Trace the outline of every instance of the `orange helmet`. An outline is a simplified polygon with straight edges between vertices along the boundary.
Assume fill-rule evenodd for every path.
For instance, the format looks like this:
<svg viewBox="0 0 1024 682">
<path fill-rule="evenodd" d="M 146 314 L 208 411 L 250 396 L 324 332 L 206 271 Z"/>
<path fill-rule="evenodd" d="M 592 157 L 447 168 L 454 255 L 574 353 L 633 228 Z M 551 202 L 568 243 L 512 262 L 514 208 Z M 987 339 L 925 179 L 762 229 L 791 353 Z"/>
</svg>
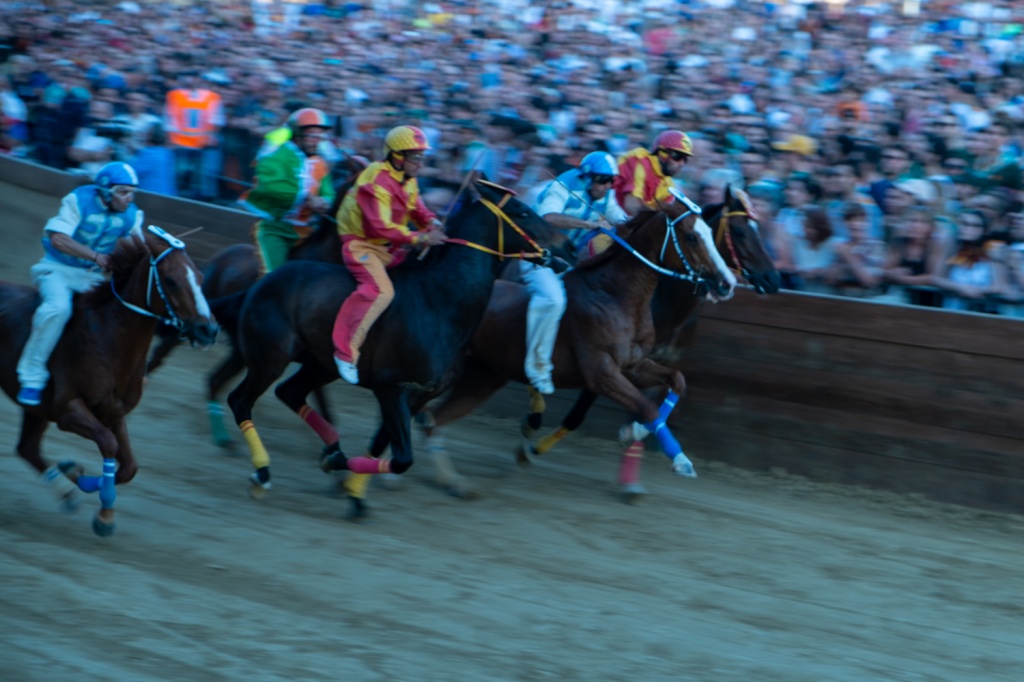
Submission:
<svg viewBox="0 0 1024 682">
<path fill-rule="evenodd" d="M 391 152 L 424 151 L 431 149 L 426 136 L 420 128 L 409 125 L 403 125 L 394 128 L 387 133 L 384 144 L 384 152 L 385 156 Z"/>
<path fill-rule="evenodd" d="M 670 151 L 677 151 L 689 156 L 693 156 L 693 150 L 691 141 L 687 134 L 678 130 L 665 130 L 658 135 L 653 144 L 650 151 L 655 154 L 659 149 Z"/>
<path fill-rule="evenodd" d="M 328 119 L 325 113 L 318 109 L 314 108 L 302 108 L 291 114 L 288 119 L 288 126 L 292 130 L 293 134 L 297 134 L 302 128 L 311 127 L 319 127 L 327 129 L 331 127 Z"/>
</svg>

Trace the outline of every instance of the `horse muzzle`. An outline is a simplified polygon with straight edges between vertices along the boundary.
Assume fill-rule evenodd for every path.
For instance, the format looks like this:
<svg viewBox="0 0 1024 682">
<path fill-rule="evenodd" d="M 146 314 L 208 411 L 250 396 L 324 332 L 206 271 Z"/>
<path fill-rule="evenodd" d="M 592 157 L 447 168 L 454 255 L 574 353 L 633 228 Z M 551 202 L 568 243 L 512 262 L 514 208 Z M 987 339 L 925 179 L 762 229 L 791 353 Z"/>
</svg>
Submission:
<svg viewBox="0 0 1024 682">
<path fill-rule="evenodd" d="M 769 295 L 777 293 L 781 287 L 781 276 L 777 271 L 773 271 L 767 274 L 747 274 L 748 281 L 754 289 L 756 293 Z"/>
<path fill-rule="evenodd" d="M 219 332 L 219 326 L 211 320 L 191 324 L 186 328 L 185 335 L 188 339 L 193 347 L 209 347 L 214 343 Z"/>
</svg>

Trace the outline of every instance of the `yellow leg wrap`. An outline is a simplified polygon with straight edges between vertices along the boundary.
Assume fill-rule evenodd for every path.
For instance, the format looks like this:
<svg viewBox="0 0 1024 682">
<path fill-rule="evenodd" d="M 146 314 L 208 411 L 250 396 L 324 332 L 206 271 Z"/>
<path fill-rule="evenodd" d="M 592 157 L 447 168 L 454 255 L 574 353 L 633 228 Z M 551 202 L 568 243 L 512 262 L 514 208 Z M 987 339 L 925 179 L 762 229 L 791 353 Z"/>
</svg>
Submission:
<svg viewBox="0 0 1024 682">
<path fill-rule="evenodd" d="M 259 469 L 259 468 L 269 466 L 270 458 L 262 442 L 252 421 L 246 420 L 239 425 L 244 439 L 250 449 L 251 459 L 254 468 Z"/>
<path fill-rule="evenodd" d="M 360 499 L 365 499 L 366 495 L 366 491 L 371 478 L 371 474 L 358 474 L 350 472 L 345 480 L 344 485 L 345 489 L 349 496 Z"/>
<path fill-rule="evenodd" d="M 540 440 L 536 448 L 536 453 L 540 455 L 544 454 L 551 450 L 558 442 L 572 432 L 564 427 L 560 427 L 553 432 Z"/>
<path fill-rule="evenodd" d="M 544 413 L 546 410 L 546 404 L 544 396 L 538 391 L 534 387 L 530 386 L 529 388 L 530 406 L 530 413 Z"/>
</svg>

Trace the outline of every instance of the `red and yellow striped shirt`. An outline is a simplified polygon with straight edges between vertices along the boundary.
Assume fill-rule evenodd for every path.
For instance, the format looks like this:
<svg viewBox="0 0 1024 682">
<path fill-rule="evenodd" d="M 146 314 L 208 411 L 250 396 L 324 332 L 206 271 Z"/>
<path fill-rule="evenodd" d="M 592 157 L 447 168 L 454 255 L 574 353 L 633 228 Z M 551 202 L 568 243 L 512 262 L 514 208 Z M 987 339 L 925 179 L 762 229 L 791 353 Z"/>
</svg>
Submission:
<svg viewBox="0 0 1024 682">
<path fill-rule="evenodd" d="M 658 202 L 669 203 L 674 200 L 669 191 L 674 186 L 671 177 L 664 174 L 659 159 L 645 148 L 637 148 L 628 152 L 618 160 L 619 174 L 615 179 L 614 188 L 619 205 L 624 206 L 624 200 L 631 195 L 637 198 L 646 206 L 653 209 L 658 208 Z"/>
<path fill-rule="evenodd" d="M 406 178 L 404 173 L 395 169 L 386 161 L 372 163 L 359 176 L 353 188 L 348 192 L 337 213 L 338 232 L 344 238 L 359 238 L 383 245 L 400 245 L 416 243 L 420 236 L 415 230 L 409 230 L 410 219 L 419 228 L 426 228 L 436 216 L 423 204 L 416 178 Z"/>
</svg>

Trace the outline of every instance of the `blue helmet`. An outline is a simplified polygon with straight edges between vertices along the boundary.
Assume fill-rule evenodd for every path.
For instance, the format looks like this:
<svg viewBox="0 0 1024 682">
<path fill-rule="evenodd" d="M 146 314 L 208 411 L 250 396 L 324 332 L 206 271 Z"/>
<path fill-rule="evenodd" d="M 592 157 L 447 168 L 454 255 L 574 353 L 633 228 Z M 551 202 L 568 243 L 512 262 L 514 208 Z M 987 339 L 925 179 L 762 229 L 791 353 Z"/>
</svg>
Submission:
<svg viewBox="0 0 1024 682">
<path fill-rule="evenodd" d="M 139 183 L 137 173 L 129 164 L 121 162 L 110 162 L 103 166 L 95 175 L 94 182 L 100 189 L 101 194 L 105 200 L 109 200 L 110 196 L 110 191 L 114 186 L 123 185 L 137 187 Z"/>
<path fill-rule="evenodd" d="M 619 175 L 617 163 L 611 153 L 595 151 L 588 154 L 579 162 L 578 169 L 581 175 L 590 176 L 615 176 Z"/>
</svg>

